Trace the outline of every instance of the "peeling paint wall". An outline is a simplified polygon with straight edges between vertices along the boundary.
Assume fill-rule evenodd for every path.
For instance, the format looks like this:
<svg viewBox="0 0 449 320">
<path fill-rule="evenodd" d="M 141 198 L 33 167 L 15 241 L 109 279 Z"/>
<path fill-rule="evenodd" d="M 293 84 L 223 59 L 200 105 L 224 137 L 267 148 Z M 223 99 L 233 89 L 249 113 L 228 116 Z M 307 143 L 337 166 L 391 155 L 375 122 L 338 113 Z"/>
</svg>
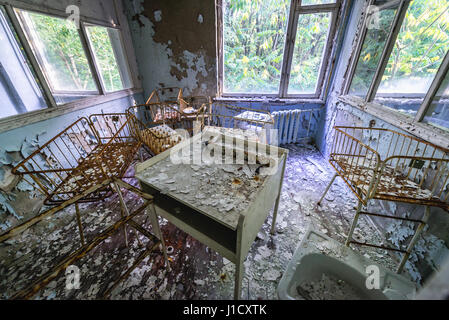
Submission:
<svg viewBox="0 0 449 320">
<path fill-rule="evenodd" d="M 182 87 L 185 91 L 185 95 L 216 95 L 217 89 L 216 54 L 215 1 L 205 0 L 136 0 L 132 1 L 124 1 L 125 9 L 129 22 L 141 78 L 146 97 L 156 88 L 169 87 Z"/>
<path fill-rule="evenodd" d="M 364 10 L 368 2 L 355 0 L 338 62 L 336 72 L 326 104 L 324 117 L 317 135 L 317 144 L 322 154 L 328 157 L 330 148 L 333 142 L 333 129 L 335 125 L 368 127 L 372 125 L 376 127 L 392 129 L 401 132 L 405 132 L 383 120 L 350 105 L 339 101 L 338 97 L 342 94 L 349 68 L 356 46 L 358 37 L 363 21 Z M 439 208 L 432 208 L 431 216 L 427 228 L 416 245 L 412 254 L 405 267 L 416 282 L 423 282 L 444 263 L 445 258 L 449 258 L 449 215 Z M 402 222 L 372 217 L 371 220 L 382 235 L 393 246 L 406 246 L 413 232 L 415 225 L 407 222 Z M 373 200 L 369 205 L 370 212 L 374 212 L 399 216 L 408 216 L 419 220 L 423 215 L 425 207 L 398 203 Z M 409 107 L 415 102 L 404 100 L 399 102 L 395 100 L 386 103 L 392 108 L 399 109 L 403 106 Z M 402 255 L 398 255 L 399 260 Z"/>
</svg>

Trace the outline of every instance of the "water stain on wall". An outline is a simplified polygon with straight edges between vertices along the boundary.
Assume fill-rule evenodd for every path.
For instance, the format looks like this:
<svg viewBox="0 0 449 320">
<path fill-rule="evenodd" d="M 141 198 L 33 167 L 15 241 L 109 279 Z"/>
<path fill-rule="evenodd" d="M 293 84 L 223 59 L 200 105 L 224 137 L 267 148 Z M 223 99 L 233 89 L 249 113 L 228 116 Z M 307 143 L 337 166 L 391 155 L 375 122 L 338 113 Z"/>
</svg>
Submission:
<svg viewBox="0 0 449 320">
<path fill-rule="evenodd" d="M 167 65 L 159 64 L 160 74 L 170 73 L 171 79 L 164 77 L 160 80 L 144 81 L 145 91 L 151 91 L 157 87 L 186 86 L 189 94 L 198 95 L 214 95 L 217 91 L 216 60 L 216 49 L 215 2 L 204 0 L 163 0 L 153 1 L 145 0 L 140 2 L 135 2 L 131 18 L 142 30 L 150 24 L 153 31 L 149 40 L 150 35 L 144 31 L 139 37 L 134 35 L 135 46 L 143 48 L 143 52 L 137 51 L 137 59 L 141 60 L 155 57 L 142 57 L 149 49 L 144 47 L 159 44 L 156 50 L 163 50 L 162 54 L 170 60 L 168 70 L 161 70 Z M 148 77 L 148 73 L 154 72 L 159 66 L 141 69 L 142 78 Z M 184 81 L 189 78 L 189 82 Z"/>
</svg>

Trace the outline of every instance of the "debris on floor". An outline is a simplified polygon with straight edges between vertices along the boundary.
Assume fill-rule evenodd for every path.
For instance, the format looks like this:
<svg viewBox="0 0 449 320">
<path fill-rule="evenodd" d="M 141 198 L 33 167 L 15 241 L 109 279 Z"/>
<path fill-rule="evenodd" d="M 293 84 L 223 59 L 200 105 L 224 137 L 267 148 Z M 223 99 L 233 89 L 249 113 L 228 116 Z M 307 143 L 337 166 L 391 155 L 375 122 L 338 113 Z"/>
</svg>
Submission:
<svg viewBox="0 0 449 320">
<path fill-rule="evenodd" d="M 287 162 L 275 236 L 269 233 L 271 226 L 271 214 L 267 219 L 251 248 L 244 265 L 245 271 L 242 287 L 242 299 L 277 299 L 276 287 L 296 248 L 310 225 L 340 242 L 344 242 L 355 212 L 356 200 L 349 197 L 346 185 L 337 179 L 321 206 L 315 205 L 333 175 L 333 169 L 315 148 L 309 145 L 292 144 L 284 146 L 290 150 Z M 233 295 L 235 265 L 161 218 L 160 224 L 167 245 L 173 249 L 169 255 L 171 271 L 166 270 L 161 252 L 156 252 L 145 259 L 111 294 L 111 299 L 231 299 Z M 73 207 L 69 207 L 34 226 L 20 235 L 0 245 L 0 299 L 6 299 L 45 272 L 80 244 Z M 111 283 L 132 264 L 145 245 L 134 231 L 128 229 L 129 248 L 125 246 L 122 232 L 118 232 L 85 257 L 76 263 L 80 270 L 80 289 L 66 290 L 65 274 L 59 276 L 37 295 L 35 299 L 101 299 Z M 87 238 L 99 230 L 103 230 L 114 222 L 120 214 L 118 197 L 114 196 L 102 202 L 81 205 L 82 219 Z M 384 250 L 355 246 L 353 249 L 391 270 L 395 269 L 397 263 L 396 258 Z M 355 236 L 368 242 L 379 243 L 383 240 L 371 223 L 362 218 Z M 125 198 L 131 209 L 138 206 L 141 201 L 131 193 L 125 192 Z M 324 279 L 325 289 L 342 287 L 328 279 Z M 150 229 L 150 224 L 142 214 L 138 221 Z M 333 297 L 338 294 L 322 296 L 312 292 L 310 296 L 322 299 Z"/>
</svg>

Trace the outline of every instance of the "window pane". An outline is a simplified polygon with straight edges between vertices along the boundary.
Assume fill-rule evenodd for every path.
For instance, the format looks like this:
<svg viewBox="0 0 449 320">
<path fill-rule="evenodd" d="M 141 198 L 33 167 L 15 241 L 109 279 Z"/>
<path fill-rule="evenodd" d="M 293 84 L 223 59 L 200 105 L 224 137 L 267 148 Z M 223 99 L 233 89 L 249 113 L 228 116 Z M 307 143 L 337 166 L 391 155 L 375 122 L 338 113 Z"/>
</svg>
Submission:
<svg viewBox="0 0 449 320">
<path fill-rule="evenodd" d="M 336 3 L 336 0 L 302 0 L 302 1 L 301 5 L 305 6 L 310 5 L 316 5 L 325 4 Z"/>
<path fill-rule="evenodd" d="M 330 13 L 316 13 L 314 14 L 305 14 L 299 15 L 295 44 L 291 68 L 291 73 L 289 83 L 288 94 L 315 94 L 325 49 L 327 41 L 332 14 Z"/>
<path fill-rule="evenodd" d="M 86 29 L 95 57 L 106 91 L 110 92 L 132 87 L 131 81 L 126 60 L 122 46 L 120 36 L 120 31 L 115 29 L 98 26 L 89 26 Z"/>
<path fill-rule="evenodd" d="M 375 16 L 376 12 L 373 13 L 368 21 L 366 36 L 362 47 L 357 65 L 354 74 L 349 92 L 349 94 L 366 97 L 370 86 L 372 82 L 380 60 L 397 11 L 396 7 L 395 9 L 388 9 L 377 12 L 378 16 L 378 21 L 376 21 L 377 17 Z"/>
<path fill-rule="evenodd" d="M 446 130 L 449 130 L 449 74 L 447 74 L 434 99 L 423 121 L 424 122 L 429 123 Z"/>
<path fill-rule="evenodd" d="M 414 0 L 411 3 L 407 13 L 391 55 L 378 92 L 379 95 L 392 95 L 402 94 L 404 95 L 419 94 L 421 103 L 429 88 L 446 52 L 449 47 L 449 14 L 448 10 L 449 0 Z"/>
<path fill-rule="evenodd" d="M 21 10 L 17 10 L 25 32 L 48 83 L 51 88 L 57 103 L 60 104 L 97 94 L 97 89 L 93 79 L 85 53 L 75 23 L 68 20 Z"/>
<path fill-rule="evenodd" d="M 224 24 L 223 28 L 224 54 L 224 93 L 257 93 L 278 94 L 279 88 L 284 49 L 286 29 L 290 4 L 290 0 L 266 0 L 262 1 L 242 0 L 224 0 Z"/>
<path fill-rule="evenodd" d="M 15 35 L 9 25 L 2 7 L 0 7 L 0 39 L 1 43 L 0 58 L 0 96 L 2 97 L 0 111 L 0 118 L 2 118 L 40 109 L 46 108 L 46 104 L 44 98 L 25 57 L 15 38 Z"/>
</svg>

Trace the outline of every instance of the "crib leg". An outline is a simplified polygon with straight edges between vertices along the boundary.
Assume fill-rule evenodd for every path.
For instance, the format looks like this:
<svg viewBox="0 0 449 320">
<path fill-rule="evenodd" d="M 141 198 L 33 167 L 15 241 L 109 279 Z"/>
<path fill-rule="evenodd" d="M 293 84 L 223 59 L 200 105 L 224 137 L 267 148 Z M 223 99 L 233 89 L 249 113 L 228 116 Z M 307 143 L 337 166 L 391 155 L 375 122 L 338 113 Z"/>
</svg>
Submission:
<svg viewBox="0 0 449 320">
<path fill-rule="evenodd" d="M 423 230 L 426 225 L 430 215 L 430 207 L 426 205 L 425 212 L 425 213 L 421 223 L 418 226 L 415 233 L 408 246 L 406 252 L 403 257 L 398 267 L 397 272 L 399 275 L 403 270 L 404 266 L 410 255 L 414 246 L 418 240 Z"/>
<path fill-rule="evenodd" d="M 114 181 L 114 186 L 118 194 L 121 206 L 121 216 L 123 219 L 125 215 L 128 216 L 129 214 L 129 212 L 125 202 L 121 191 L 119 186 Z M 126 247 L 128 247 L 128 239 L 127 234 L 126 223 L 123 227 L 123 231 L 125 240 Z"/>
<path fill-rule="evenodd" d="M 329 190 L 331 186 L 335 180 L 338 174 L 336 173 L 333 177 L 329 184 L 328 185 L 324 193 L 317 204 L 320 206 L 321 206 L 321 203 L 325 196 Z"/>
<path fill-rule="evenodd" d="M 144 162 L 143 153 L 143 147 L 142 147 L 140 148 L 139 149 L 139 158 L 140 162 Z"/>
<path fill-rule="evenodd" d="M 79 209 L 79 205 L 76 201 L 75 205 L 76 217 L 79 231 L 80 235 L 81 243 L 83 247 L 85 244 L 85 239 L 82 225 L 81 220 L 81 218 Z"/>
<path fill-rule="evenodd" d="M 345 245 L 348 247 L 349 247 L 352 240 L 352 236 L 354 232 L 355 228 L 357 224 L 361 209 L 362 209 L 362 201 L 359 200 L 358 206 L 357 209 L 350 231 L 349 231 Z"/>
</svg>

